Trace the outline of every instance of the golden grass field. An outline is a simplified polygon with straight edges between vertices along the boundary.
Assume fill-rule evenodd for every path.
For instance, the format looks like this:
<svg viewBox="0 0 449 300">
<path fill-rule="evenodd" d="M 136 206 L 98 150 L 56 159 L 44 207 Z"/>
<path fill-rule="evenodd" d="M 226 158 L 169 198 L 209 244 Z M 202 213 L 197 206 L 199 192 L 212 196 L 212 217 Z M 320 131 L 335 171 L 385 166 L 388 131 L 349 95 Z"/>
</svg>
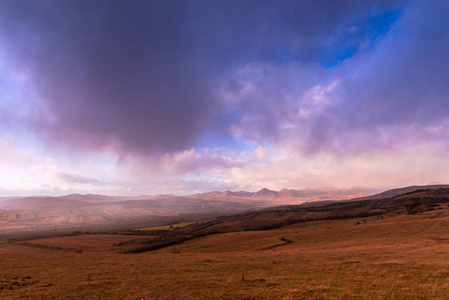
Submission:
<svg viewBox="0 0 449 300">
<path fill-rule="evenodd" d="M 449 294 L 449 210 L 446 204 L 442 204 L 439 209 L 414 215 L 394 214 L 364 218 L 320 221 L 301 223 L 273 230 L 240 232 L 212 235 L 188 241 L 182 244 L 139 254 L 120 254 L 113 250 L 112 243 L 135 238 L 123 235 L 86 235 L 55 238 L 27 242 L 65 248 L 89 248 L 81 253 L 4 242 L 0 242 L 0 299 L 361 299 L 447 299 Z"/>
</svg>

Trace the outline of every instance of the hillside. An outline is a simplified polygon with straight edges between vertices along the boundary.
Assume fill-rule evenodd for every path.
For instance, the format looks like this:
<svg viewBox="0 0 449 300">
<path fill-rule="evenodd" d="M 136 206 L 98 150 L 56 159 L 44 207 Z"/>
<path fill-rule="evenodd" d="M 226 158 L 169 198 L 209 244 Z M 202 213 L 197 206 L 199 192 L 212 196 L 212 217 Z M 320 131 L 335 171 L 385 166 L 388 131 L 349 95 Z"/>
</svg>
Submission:
<svg viewBox="0 0 449 300">
<path fill-rule="evenodd" d="M 327 214 L 333 207 L 341 213 L 369 209 L 383 210 L 384 214 L 367 217 L 354 217 L 339 215 L 345 219 L 331 219 L 302 222 L 269 230 L 241 231 L 234 218 L 221 223 L 236 231 L 205 235 L 153 251 L 136 254 L 123 254 L 139 241 L 155 239 L 156 235 L 126 235 L 122 233 L 85 234 L 8 243 L 0 241 L 0 292 L 3 299 L 44 298 L 57 298 L 63 295 L 67 298 L 124 299 L 342 299 L 445 299 L 449 293 L 448 271 L 449 267 L 449 190 L 443 189 L 415 192 L 388 199 L 333 204 L 315 208 Z M 265 215 L 265 223 L 276 213 L 286 216 L 298 213 L 302 206 L 282 206 L 263 212 L 259 215 L 238 214 L 242 224 Z M 174 228 L 170 232 L 181 230 Z"/>
<path fill-rule="evenodd" d="M 28 232 L 66 232 L 72 230 L 83 230 L 87 228 L 99 230 L 115 228 L 128 228 L 161 225 L 181 219 L 186 221 L 212 217 L 254 210 L 282 204 L 301 203 L 309 201 L 334 200 L 348 199 L 354 196 L 367 194 L 368 190 L 364 189 L 307 189 L 301 190 L 283 189 L 279 191 L 274 191 L 267 189 L 262 189 L 257 192 L 237 191 L 239 192 L 228 191 L 220 192 L 216 191 L 188 196 L 161 195 L 151 196 L 144 195 L 128 197 L 124 196 L 108 196 L 92 194 L 74 194 L 57 197 L 10 197 L 0 198 L 0 238 L 10 237 L 12 231 L 16 234 Z"/>
<path fill-rule="evenodd" d="M 403 194 L 412 192 L 417 190 L 428 189 L 434 189 L 449 188 L 449 185 L 427 185 L 417 186 L 416 185 L 412 186 L 404 187 L 400 188 L 392 189 L 376 194 L 363 197 L 358 197 L 351 200 L 364 200 L 381 199 L 393 197 Z"/>
<path fill-rule="evenodd" d="M 409 214 L 416 214 L 425 211 L 431 211 L 436 209 L 434 207 L 442 203 L 449 203 L 449 189 L 434 189 L 418 190 L 390 198 L 341 202 L 324 203 L 318 206 L 304 205 L 288 205 L 268 208 L 256 211 L 224 216 L 198 224 L 192 224 L 180 229 L 185 233 L 196 235 L 202 235 L 210 233 L 256 230 L 263 230 L 281 227 L 286 225 L 313 221 L 318 220 L 325 220 L 355 218 L 355 217 L 364 218 L 372 216 L 380 216 L 393 213 L 400 214 L 404 213 Z"/>
<path fill-rule="evenodd" d="M 102 230 L 113 228 L 130 228 L 138 226 L 160 225 L 181 218 L 196 219 L 200 216 L 207 215 L 228 214 L 251 210 L 263 207 L 267 204 L 241 202 L 237 199 L 233 201 L 170 196 L 162 196 L 121 197 L 111 197 L 95 195 L 71 195 L 59 197 L 27 197 L 8 199 L 3 200 L 0 204 L 0 239 L 23 233 L 49 231 L 54 233 L 81 230 L 88 228 Z"/>
<path fill-rule="evenodd" d="M 164 225 L 178 221 L 186 222 L 202 219 L 209 220 L 219 216 L 230 219 L 235 218 L 235 214 L 239 213 L 253 219 L 259 227 L 274 226 L 272 222 L 301 222 L 307 219 L 326 218 L 334 217 L 343 213 L 355 215 L 381 213 L 381 211 L 366 205 L 371 202 L 361 203 L 367 199 L 380 199 L 387 195 L 396 195 L 400 193 L 426 189 L 433 190 L 444 186 L 415 186 L 392 190 L 366 197 L 347 200 L 352 195 L 362 192 L 362 189 L 325 189 L 317 190 L 307 189 L 301 190 L 283 189 L 279 191 L 270 190 L 265 188 L 253 193 L 243 191 L 237 192 L 212 192 L 187 196 L 160 195 L 154 196 L 117 197 L 89 194 L 85 195 L 75 194 L 58 197 L 30 197 L 4 198 L 0 199 L 0 238 L 9 238 L 13 234 L 19 234 L 37 232 L 51 232 L 55 234 L 77 230 L 108 230 L 114 228 L 130 228 Z M 283 214 L 282 219 L 277 216 L 282 211 L 286 212 L 285 205 L 295 213 Z M 270 219 L 269 224 L 261 225 L 263 218 Z M 327 206 L 332 203 L 336 205 Z M 347 202 L 353 204 L 343 204 Z M 212 226 L 210 230 L 216 227 Z"/>
</svg>

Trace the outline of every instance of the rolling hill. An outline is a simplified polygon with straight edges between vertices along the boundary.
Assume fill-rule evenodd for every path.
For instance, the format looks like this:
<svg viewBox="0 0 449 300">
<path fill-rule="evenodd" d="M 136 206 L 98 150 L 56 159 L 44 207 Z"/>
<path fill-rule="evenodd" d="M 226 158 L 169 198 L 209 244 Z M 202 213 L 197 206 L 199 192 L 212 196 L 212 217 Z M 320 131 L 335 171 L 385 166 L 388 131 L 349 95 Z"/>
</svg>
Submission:
<svg viewBox="0 0 449 300">
<path fill-rule="evenodd" d="M 67 298 L 124 299 L 361 299 L 446 299 L 449 292 L 448 272 L 449 250 L 449 189 L 421 189 L 390 198 L 335 203 L 314 207 L 303 205 L 286 205 L 195 222 L 180 228 L 175 227 L 169 230 L 141 230 L 95 233 L 80 233 L 51 238 L 43 238 L 24 241 L 0 241 L 0 293 L 3 299 L 45 298 L 51 299 L 63 296 Z M 148 246 L 156 242 L 166 244 L 151 251 L 137 253 L 134 249 Z M 175 243 L 168 243 L 171 234 L 180 237 L 197 236 Z M 275 225 L 269 230 L 261 225 Z"/>
<path fill-rule="evenodd" d="M 53 231 L 57 233 L 61 231 L 78 230 L 85 228 L 132 228 L 137 226 L 144 227 L 167 224 L 176 219 L 185 221 L 201 219 L 210 219 L 220 216 L 232 219 L 234 214 L 240 214 L 247 213 L 248 218 L 255 219 L 254 224 L 259 224 L 264 218 L 268 220 L 278 220 L 279 211 L 286 211 L 285 206 L 296 211 L 296 215 L 288 214 L 289 222 L 312 218 L 335 215 L 342 211 L 355 214 L 374 213 L 373 208 L 359 204 L 366 200 L 380 199 L 418 190 L 433 190 L 448 186 L 440 185 L 415 186 L 391 190 L 370 196 L 348 200 L 355 196 L 366 195 L 368 190 L 360 188 L 356 189 L 305 189 L 301 190 L 287 189 L 276 191 L 265 188 L 255 192 L 240 191 L 236 192 L 229 191 L 221 192 L 216 191 L 188 196 L 179 196 L 169 195 L 122 197 L 88 194 L 84 195 L 74 194 L 58 197 L 9 197 L 0 199 L 0 236 L 7 234 L 25 232 Z M 353 205 L 360 205 L 358 213 L 352 210 Z M 276 213 L 264 214 L 270 211 L 269 207 L 274 207 Z M 339 204 L 339 201 L 349 201 L 353 204 Z M 285 222 L 285 215 L 280 222 Z"/>
<path fill-rule="evenodd" d="M 405 187 L 392 189 L 376 194 L 363 197 L 358 197 L 351 200 L 364 200 L 381 199 L 393 197 L 403 194 L 413 192 L 419 190 L 434 189 L 449 188 L 449 185 L 423 185 L 419 186 L 417 185 L 413 185 L 415 186 L 411 186 Z"/>
</svg>

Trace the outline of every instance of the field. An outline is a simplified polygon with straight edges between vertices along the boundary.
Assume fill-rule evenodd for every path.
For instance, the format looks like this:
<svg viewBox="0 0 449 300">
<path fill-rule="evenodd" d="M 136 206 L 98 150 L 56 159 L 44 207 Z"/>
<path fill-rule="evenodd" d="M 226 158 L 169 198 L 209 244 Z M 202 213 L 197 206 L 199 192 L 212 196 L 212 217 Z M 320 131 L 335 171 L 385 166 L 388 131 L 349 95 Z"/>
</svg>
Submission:
<svg viewBox="0 0 449 300">
<path fill-rule="evenodd" d="M 140 228 L 137 230 L 171 230 L 177 228 L 186 226 L 197 222 L 184 222 L 182 223 L 174 223 L 169 225 L 159 226 L 150 227 Z"/>
<path fill-rule="evenodd" d="M 0 298 L 5 299 L 33 299 L 37 298 L 68 299 L 179 299 L 183 298 L 224 299 L 360 299 L 410 298 L 417 299 L 445 299 L 449 293 L 449 207 L 445 203 L 430 211 L 412 214 L 394 212 L 380 216 L 335 220 L 327 220 L 299 223 L 272 230 L 246 231 L 210 235 L 154 251 L 137 254 L 122 254 L 114 250 L 113 243 L 137 238 L 132 236 L 118 235 L 84 235 L 27 241 L 42 245 L 42 247 L 6 242 L 0 242 Z M 89 250 L 79 253 L 65 249 L 89 246 Z"/>
</svg>

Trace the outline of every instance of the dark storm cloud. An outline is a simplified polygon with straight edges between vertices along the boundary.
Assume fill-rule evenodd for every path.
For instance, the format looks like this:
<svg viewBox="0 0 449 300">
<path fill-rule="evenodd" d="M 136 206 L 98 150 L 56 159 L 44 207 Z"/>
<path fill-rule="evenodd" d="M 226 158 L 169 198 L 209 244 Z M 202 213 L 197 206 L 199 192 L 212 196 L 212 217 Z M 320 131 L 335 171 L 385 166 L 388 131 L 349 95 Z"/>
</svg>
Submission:
<svg viewBox="0 0 449 300">
<path fill-rule="evenodd" d="M 2 3 L 2 34 L 6 39 L 7 58 L 16 72 L 25 73 L 30 84 L 39 99 L 36 121 L 49 139 L 69 144 L 99 147 L 112 144 L 120 149 L 147 152 L 170 151 L 185 147 L 195 140 L 201 127 L 205 126 L 214 107 L 207 89 L 207 71 L 195 67 L 195 54 L 190 53 L 188 38 L 182 30 L 183 17 L 181 13 L 183 5 L 167 1 L 135 1 L 131 3 L 123 1 L 11 1 Z"/>
<path fill-rule="evenodd" d="M 227 107 L 216 93 L 217 85 L 225 81 L 242 65 L 266 61 L 276 65 L 296 61 L 326 65 L 330 61 L 340 59 L 346 48 L 353 48 L 363 36 L 350 30 L 351 24 L 366 24 L 370 18 L 398 7 L 391 1 L 342 1 L 2 1 L 0 5 L 1 45 L 3 58 L 9 70 L 24 77 L 37 104 L 32 119 L 35 129 L 41 132 L 50 141 L 56 141 L 69 146 L 78 146 L 99 149 L 111 147 L 121 153 L 161 153 L 181 150 L 200 144 L 203 133 L 215 127 L 216 136 L 221 136 L 233 124 L 220 122 L 221 114 Z M 268 99 L 261 97 L 239 106 L 237 114 L 262 137 L 278 135 L 279 122 L 285 122 L 288 107 L 282 109 L 282 97 L 276 97 L 286 93 L 282 81 L 277 80 L 278 86 L 272 86 L 272 97 Z M 350 36 L 357 41 L 348 46 L 341 41 Z M 243 88 L 237 83 L 228 85 L 231 90 L 238 91 Z M 251 121 L 254 114 L 262 122 L 260 126 Z M 317 127 L 301 129 L 312 133 Z M 291 84 L 295 90 L 294 80 L 290 79 Z M 324 139 L 328 132 L 320 134 Z M 336 40 L 335 32 L 340 32 Z"/>
</svg>

